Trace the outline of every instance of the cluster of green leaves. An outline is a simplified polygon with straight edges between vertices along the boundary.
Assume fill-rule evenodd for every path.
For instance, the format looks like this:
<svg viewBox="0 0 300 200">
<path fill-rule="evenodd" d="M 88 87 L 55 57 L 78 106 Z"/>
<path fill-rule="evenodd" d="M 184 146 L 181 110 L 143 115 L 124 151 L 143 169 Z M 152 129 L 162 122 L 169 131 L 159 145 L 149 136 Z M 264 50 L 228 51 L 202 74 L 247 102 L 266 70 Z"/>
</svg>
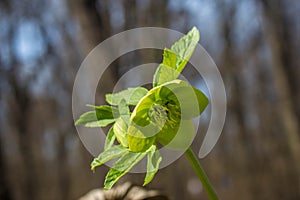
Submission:
<svg viewBox="0 0 300 200">
<path fill-rule="evenodd" d="M 144 182 L 144 186 L 151 181 L 158 170 L 162 158 L 158 150 L 157 144 L 159 143 L 170 149 L 183 150 L 187 149 L 190 145 L 194 136 L 194 132 L 192 119 L 202 113 L 208 104 L 208 99 L 202 92 L 191 86 L 186 82 L 177 79 L 179 75 L 184 68 L 192 54 L 199 40 L 199 31 L 194 27 L 191 31 L 174 44 L 170 49 L 164 48 L 163 61 L 158 67 L 154 75 L 153 82 L 153 88 L 149 91 L 142 87 L 132 88 L 116 93 L 106 95 L 106 100 L 109 105 L 95 106 L 87 105 L 95 110 L 82 114 L 74 125 L 83 125 L 87 127 L 104 127 L 113 124 L 108 132 L 105 143 L 104 151 L 92 161 L 91 166 L 92 170 L 113 159 L 119 158 L 107 174 L 104 185 L 104 189 L 109 189 L 124 175 L 134 166 L 145 157 L 147 156 L 147 173 Z M 133 113 L 130 112 L 129 106 L 134 106 Z"/>
</svg>

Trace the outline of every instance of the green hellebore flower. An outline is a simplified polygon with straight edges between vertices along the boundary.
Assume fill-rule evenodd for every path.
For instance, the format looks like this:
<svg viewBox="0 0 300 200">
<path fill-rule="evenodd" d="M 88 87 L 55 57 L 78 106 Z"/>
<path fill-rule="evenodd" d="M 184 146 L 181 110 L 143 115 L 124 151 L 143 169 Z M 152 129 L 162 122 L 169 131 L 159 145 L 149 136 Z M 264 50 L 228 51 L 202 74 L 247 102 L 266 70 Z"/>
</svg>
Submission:
<svg viewBox="0 0 300 200">
<path fill-rule="evenodd" d="M 192 118 L 196 117 L 202 113 L 208 104 L 208 99 L 201 91 L 191 86 L 186 82 L 181 80 L 172 80 L 174 81 L 167 82 L 150 90 L 139 102 L 136 106 L 130 118 L 129 128 L 127 133 L 129 150 L 133 152 L 143 152 L 150 148 L 156 141 L 170 149 L 179 150 L 186 150 L 190 145 L 194 136 L 194 128 Z"/>
<path fill-rule="evenodd" d="M 113 124 L 108 133 L 105 143 L 104 150 L 99 156 L 95 158 L 91 164 L 92 170 L 113 159 L 119 158 L 109 171 L 105 179 L 105 189 L 109 189 L 123 176 L 133 167 L 147 155 L 147 173 L 144 181 L 144 185 L 149 183 L 157 172 L 162 158 L 158 150 L 157 142 L 170 149 L 181 150 L 186 150 L 190 145 L 194 136 L 194 127 L 192 119 L 201 114 L 208 104 L 208 99 L 203 93 L 181 80 L 176 80 L 186 65 L 198 43 L 200 35 L 197 28 L 193 27 L 188 33 L 172 45 L 170 49 L 165 48 L 162 62 L 158 67 L 153 78 L 153 88 L 149 91 L 143 87 L 129 88 L 120 92 L 106 95 L 105 99 L 110 106 L 88 106 L 96 109 L 85 113 L 76 121 L 75 125 L 83 125 L 87 127 L 104 127 L 110 124 Z M 136 106 L 131 114 L 129 106 Z M 114 145 L 116 139 L 119 144 Z"/>
</svg>

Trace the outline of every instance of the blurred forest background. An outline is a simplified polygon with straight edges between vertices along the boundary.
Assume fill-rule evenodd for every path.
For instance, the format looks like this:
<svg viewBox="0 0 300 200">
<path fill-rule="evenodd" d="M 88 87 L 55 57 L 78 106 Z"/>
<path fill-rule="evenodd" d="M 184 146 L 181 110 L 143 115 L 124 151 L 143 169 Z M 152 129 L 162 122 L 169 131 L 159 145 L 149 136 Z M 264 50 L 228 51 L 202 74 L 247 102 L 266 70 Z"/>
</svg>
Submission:
<svg viewBox="0 0 300 200">
<path fill-rule="evenodd" d="M 260 199 L 300 199 L 300 66 L 300 1 L 296 0 L 163 0 L 64 0 L 50 0 L 46 1 L 34 0 L 0 0 L 0 7 L 0 160 L 0 200 L 57 200 L 76 199 L 93 188 L 101 187 L 108 168 L 104 166 L 98 169 L 94 175 L 89 168 L 92 157 L 80 141 L 73 124 L 71 104 L 71 96 L 74 79 L 80 64 L 88 53 L 99 43 L 109 37 L 124 30 L 146 26 L 155 26 L 169 28 L 185 33 L 193 26 L 197 26 L 202 34 L 200 41 L 215 61 L 224 79 L 228 101 L 228 110 L 225 126 L 219 142 L 210 155 L 201 161 L 221 199 L 241 199 L 245 200 Z M 147 187 L 161 189 L 175 200 L 190 199 L 207 199 L 206 195 L 184 156 L 171 165 L 159 171 L 153 182 Z M 138 64 L 161 61 L 162 52 L 146 50 L 129 53 L 114 62 L 108 69 L 104 78 L 105 86 L 99 89 L 99 97 L 112 90 L 113 86 L 121 75 Z M 122 179 L 141 184 L 144 174 L 131 174 Z M 195 78 L 192 70 L 184 70 L 185 75 L 191 79 Z M 193 143 L 195 147 L 202 142 L 198 140 Z"/>
</svg>

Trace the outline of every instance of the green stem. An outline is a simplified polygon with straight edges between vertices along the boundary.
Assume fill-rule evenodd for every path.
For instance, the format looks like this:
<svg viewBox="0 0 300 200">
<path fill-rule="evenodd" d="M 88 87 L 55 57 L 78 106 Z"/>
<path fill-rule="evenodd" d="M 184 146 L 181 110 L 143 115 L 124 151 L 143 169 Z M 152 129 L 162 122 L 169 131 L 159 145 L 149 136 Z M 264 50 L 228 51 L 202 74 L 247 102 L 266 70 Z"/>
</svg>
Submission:
<svg viewBox="0 0 300 200">
<path fill-rule="evenodd" d="M 190 162 L 193 168 L 201 182 L 203 187 L 205 190 L 210 200 L 218 200 L 218 197 L 210 182 L 201 165 L 197 157 L 192 150 L 190 146 L 186 151 L 185 154 Z"/>
</svg>

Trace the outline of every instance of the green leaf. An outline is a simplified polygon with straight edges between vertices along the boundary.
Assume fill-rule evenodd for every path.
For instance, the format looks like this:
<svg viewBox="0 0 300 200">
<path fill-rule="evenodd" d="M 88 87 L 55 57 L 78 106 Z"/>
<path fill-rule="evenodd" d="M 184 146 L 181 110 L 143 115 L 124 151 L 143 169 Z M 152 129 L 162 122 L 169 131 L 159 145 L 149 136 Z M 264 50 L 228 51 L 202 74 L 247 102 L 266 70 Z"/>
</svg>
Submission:
<svg viewBox="0 0 300 200">
<path fill-rule="evenodd" d="M 128 127 L 130 116 L 130 112 L 129 108 L 126 103 L 125 99 L 122 99 L 120 102 L 118 107 L 120 116 L 126 123 Z"/>
<path fill-rule="evenodd" d="M 145 157 L 146 153 L 138 153 L 128 152 L 122 156 L 114 165 L 109 171 L 106 177 L 104 185 L 104 189 L 109 190 L 107 189 L 111 189 L 114 184 L 123 176 L 135 165 L 141 160 Z"/>
<path fill-rule="evenodd" d="M 168 65 L 160 64 L 156 71 L 154 75 L 153 81 L 154 85 L 154 87 L 173 80 L 177 78 L 179 75 L 180 74 L 176 69 L 169 66 Z"/>
<path fill-rule="evenodd" d="M 181 72 L 184 68 L 186 64 L 190 58 L 200 38 L 200 35 L 198 29 L 195 27 L 193 27 L 189 32 L 178 41 L 174 44 L 172 45 L 171 50 L 177 55 L 176 68 L 178 72 Z"/>
<path fill-rule="evenodd" d="M 159 165 L 162 160 L 162 158 L 158 150 L 157 149 L 156 145 L 153 145 L 150 149 L 148 153 L 147 154 L 148 159 L 147 166 L 147 172 L 146 177 L 145 177 L 143 186 L 144 186 L 151 182 L 154 177 L 154 176 L 157 172 L 159 168 Z"/>
<path fill-rule="evenodd" d="M 106 150 L 112 147 L 116 138 L 115 133 L 114 135 L 113 127 L 110 128 L 105 141 L 104 150 Z"/>
<path fill-rule="evenodd" d="M 173 45 L 172 45 L 171 49 L 167 49 L 167 47 L 164 51 L 164 55 L 162 64 L 159 66 L 154 75 L 153 82 L 153 86 L 155 87 L 164 83 L 167 82 L 171 81 L 177 78 L 184 68 L 193 53 L 194 50 L 198 42 L 200 37 L 198 29 L 194 26 L 189 32 Z"/>
<path fill-rule="evenodd" d="M 87 127 L 104 127 L 116 121 L 116 117 L 117 119 L 119 116 L 118 110 L 116 108 L 109 106 L 103 105 L 105 106 L 100 106 L 86 105 L 89 107 L 94 109 L 96 111 L 90 111 L 83 114 L 80 117 L 75 123 L 75 125 L 83 125 Z"/>
<path fill-rule="evenodd" d="M 128 149 L 125 148 L 120 145 L 116 146 L 112 146 L 112 147 L 107 149 L 103 152 L 96 158 L 92 161 L 91 166 L 91 170 L 93 170 L 93 172 L 96 167 L 100 166 L 106 162 L 107 162 L 112 159 L 119 157 L 123 155 L 127 152 L 128 152 Z"/>
<path fill-rule="evenodd" d="M 87 104 L 86 106 L 94 109 L 96 112 L 98 120 L 109 119 L 117 119 L 119 117 L 119 113 L 117 108 L 110 106 L 105 105 L 97 106 Z"/>
<path fill-rule="evenodd" d="M 78 125 L 83 125 L 87 127 L 104 127 L 114 122 L 115 122 L 116 119 L 105 119 L 99 120 L 97 117 L 97 113 L 94 111 L 90 111 L 81 115 L 80 117 L 75 123 L 76 127 Z"/>
<path fill-rule="evenodd" d="M 128 147 L 127 132 L 128 127 L 126 123 L 122 118 L 118 118 L 113 127 L 113 130 L 118 141 L 122 146 L 127 147 Z"/>
<path fill-rule="evenodd" d="M 166 48 L 165 47 L 163 56 L 163 60 L 162 64 L 170 67 L 174 69 L 178 68 L 176 66 L 176 65 L 178 57 L 175 52 L 174 52 L 170 49 Z"/>
<path fill-rule="evenodd" d="M 125 115 L 130 115 L 130 111 L 129 108 L 126 103 L 125 99 L 122 99 L 119 104 L 119 108 L 118 108 L 120 116 Z"/>
<path fill-rule="evenodd" d="M 146 95 L 148 91 L 146 88 L 140 87 L 136 87 L 138 88 L 129 88 L 126 90 L 121 91 L 117 93 L 110 94 L 106 94 L 106 101 L 111 105 L 119 105 L 122 99 L 125 99 L 127 105 L 136 105 L 142 97 Z"/>
</svg>

